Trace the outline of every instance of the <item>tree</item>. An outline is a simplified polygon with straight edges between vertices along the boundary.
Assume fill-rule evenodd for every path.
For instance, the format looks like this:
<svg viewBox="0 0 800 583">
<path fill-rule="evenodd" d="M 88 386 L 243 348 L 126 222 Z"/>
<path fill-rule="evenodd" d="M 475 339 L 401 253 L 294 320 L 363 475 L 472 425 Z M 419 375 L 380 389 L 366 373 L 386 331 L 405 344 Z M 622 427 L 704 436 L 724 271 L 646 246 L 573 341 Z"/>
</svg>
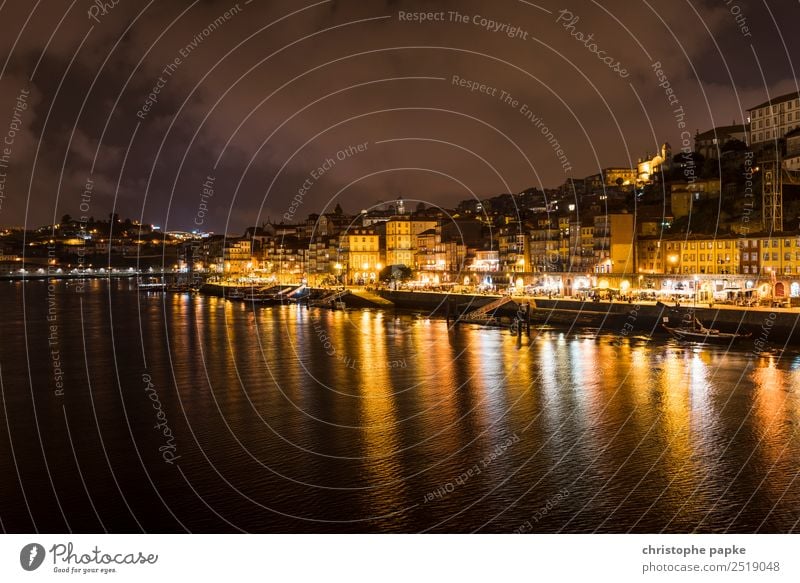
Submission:
<svg viewBox="0 0 800 583">
<path fill-rule="evenodd" d="M 722 146 L 721 151 L 722 153 L 729 152 L 745 152 L 748 148 L 745 142 L 735 138 L 729 140 Z"/>
<path fill-rule="evenodd" d="M 71 215 L 67 214 L 66 214 L 62 216 L 61 220 L 61 224 L 68 224 L 72 222 L 72 218 Z"/>
<path fill-rule="evenodd" d="M 413 273 L 411 269 L 405 265 L 399 264 L 385 266 L 379 273 L 379 279 L 384 282 L 395 281 L 407 281 L 413 277 Z"/>
<path fill-rule="evenodd" d="M 419 213 L 424 212 L 426 209 L 427 208 L 424 202 L 419 202 L 416 206 L 416 211 Z"/>
<path fill-rule="evenodd" d="M 343 210 L 341 206 L 337 203 L 335 208 L 334 210 L 334 214 L 338 216 L 344 215 L 343 214 Z"/>
<path fill-rule="evenodd" d="M 666 177 L 674 181 L 687 181 L 691 177 L 699 178 L 706 160 L 704 156 L 695 152 L 682 153 L 673 156 L 672 163 L 672 176 Z"/>
</svg>

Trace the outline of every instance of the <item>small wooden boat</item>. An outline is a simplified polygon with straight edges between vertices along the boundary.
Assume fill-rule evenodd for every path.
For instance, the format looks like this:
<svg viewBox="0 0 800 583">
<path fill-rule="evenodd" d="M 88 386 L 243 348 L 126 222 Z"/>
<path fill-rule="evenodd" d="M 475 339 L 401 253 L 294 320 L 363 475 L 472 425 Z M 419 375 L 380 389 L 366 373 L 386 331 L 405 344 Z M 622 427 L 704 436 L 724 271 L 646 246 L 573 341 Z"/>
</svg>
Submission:
<svg viewBox="0 0 800 583">
<path fill-rule="evenodd" d="M 683 323 L 679 326 L 670 326 L 666 323 L 662 323 L 662 327 L 675 338 L 681 341 L 708 344 L 716 344 L 727 345 L 736 342 L 741 339 L 751 337 L 751 332 L 734 333 L 722 332 L 718 330 L 705 327 L 695 316 L 690 324 Z"/>
<path fill-rule="evenodd" d="M 140 292 L 161 292 L 166 290 L 168 284 L 161 282 L 139 282 L 137 287 Z"/>
</svg>

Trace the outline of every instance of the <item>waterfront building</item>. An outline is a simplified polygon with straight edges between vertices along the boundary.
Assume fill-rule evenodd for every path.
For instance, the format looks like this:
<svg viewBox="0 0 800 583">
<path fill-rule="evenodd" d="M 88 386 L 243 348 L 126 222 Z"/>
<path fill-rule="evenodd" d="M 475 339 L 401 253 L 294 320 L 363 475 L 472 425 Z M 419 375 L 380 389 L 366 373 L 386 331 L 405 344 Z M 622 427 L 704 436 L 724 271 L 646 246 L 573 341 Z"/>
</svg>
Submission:
<svg viewBox="0 0 800 583">
<path fill-rule="evenodd" d="M 360 227 L 346 231 L 340 237 L 340 243 L 345 261 L 341 264 L 346 267 L 348 282 L 358 285 L 376 282 L 380 271 L 384 265 L 380 249 L 380 237 L 376 229 L 369 227 Z"/>
<path fill-rule="evenodd" d="M 416 250 L 414 262 L 415 269 L 428 271 L 439 270 L 443 270 L 444 265 L 439 266 L 437 263 L 436 250 L 436 245 L 440 242 L 440 238 L 435 229 L 429 229 L 424 231 L 416 236 Z"/>
<path fill-rule="evenodd" d="M 612 273 L 616 274 L 631 273 L 635 271 L 634 266 L 635 255 L 634 246 L 634 218 L 632 214 L 626 213 L 617 213 L 613 214 L 603 214 L 594 217 L 593 233 L 594 273 Z"/>
<path fill-rule="evenodd" d="M 660 236 L 654 235 L 638 236 L 635 247 L 636 249 L 636 262 L 638 272 L 642 274 L 661 274 L 672 273 L 672 264 L 666 263 L 667 257 L 664 252 L 667 247 L 666 243 Z M 672 254 L 672 260 L 676 265 L 678 260 L 677 254 Z M 670 251 L 672 247 L 670 243 Z"/>
<path fill-rule="evenodd" d="M 775 276 L 786 275 L 800 275 L 800 235 L 783 232 L 772 236 L 764 235 L 758 239 L 759 243 L 760 268 L 759 272 L 763 275 Z"/>
<path fill-rule="evenodd" d="M 416 243 L 416 237 L 421 233 L 430 229 L 435 229 L 437 225 L 437 220 L 421 219 L 405 216 L 398 216 L 392 218 L 385 223 L 386 261 L 388 265 L 403 265 L 411 267 L 415 265 Z"/>
<path fill-rule="evenodd" d="M 731 235 L 717 236 L 698 235 L 689 237 L 683 236 L 660 237 L 648 236 L 639 238 L 636 243 L 636 249 L 638 272 L 644 274 L 666 274 L 691 276 L 696 275 L 735 275 L 739 273 L 742 259 L 742 246 L 747 244 L 744 238 Z"/>
<path fill-rule="evenodd" d="M 336 265 L 341 265 L 340 261 L 339 236 L 319 236 L 309 240 L 308 247 L 306 271 L 309 285 L 314 285 L 330 283 L 331 278 L 340 275 L 341 266 L 338 271 Z"/>
<path fill-rule="evenodd" d="M 497 236 L 499 260 L 499 270 L 507 272 L 522 273 L 528 271 L 530 266 L 529 247 L 530 238 L 528 233 L 524 231 L 522 226 L 518 224 L 514 224 L 507 227 L 504 227 L 499 230 Z"/>
<path fill-rule="evenodd" d="M 544 219 L 531 231 L 529 244 L 530 264 L 528 271 L 535 273 L 557 272 L 562 271 L 564 263 L 561 257 L 561 246 L 564 241 L 565 250 L 568 254 L 568 238 L 562 238 L 561 230 L 548 219 Z"/>
<path fill-rule="evenodd" d="M 270 239 L 263 247 L 262 269 L 276 277 L 280 283 L 299 283 L 305 278 L 308 261 L 310 243 L 309 239 L 293 236 L 282 236 Z"/>
<path fill-rule="evenodd" d="M 712 236 L 700 235 L 691 237 L 681 236 L 660 239 L 660 246 L 662 250 L 661 263 L 664 267 L 663 273 L 671 274 L 694 275 L 738 275 L 741 256 L 739 245 L 742 238 L 730 235 L 716 237 Z M 644 252 L 641 257 L 648 262 L 648 267 L 643 266 L 645 273 L 658 273 L 658 271 L 649 271 L 649 263 L 653 256 L 645 253 L 652 253 L 652 239 L 649 244 L 639 245 L 640 252 Z"/>
<path fill-rule="evenodd" d="M 742 275 L 757 275 L 761 273 L 760 253 L 759 250 L 760 241 L 758 237 L 746 236 L 738 238 L 738 248 L 740 257 L 739 264 L 739 270 Z"/>
<path fill-rule="evenodd" d="M 467 246 L 457 241 L 452 240 L 448 241 L 441 241 L 435 244 L 435 260 L 437 267 L 441 267 L 443 271 L 453 274 L 463 271 L 465 266 L 467 253 Z"/>
<path fill-rule="evenodd" d="M 592 270 L 594 266 L 594 218 L 590 216 L 584 216 L 581 221 L 574 221 L 570 222 L 569 235 L 569 258 L 566 271 L 588 272 Z"/>
<path fill-rule="evenodd" d="M 495 249 L 476 249 L 474 252 L 474 258 L 470 266 L 471 270 L 481 272 L 494 272 L 498 271 L 499 265 L 499 252 Z"/>
<path fill-rule="evenodd" d="M 243 239 L 227 239 L 224 245 L 222 259 L 224 273 L 233 276 L 243 275 L 250 271 L 253 267 L 253 255 L 252 240 L 245 238 Z"/>
</svg>

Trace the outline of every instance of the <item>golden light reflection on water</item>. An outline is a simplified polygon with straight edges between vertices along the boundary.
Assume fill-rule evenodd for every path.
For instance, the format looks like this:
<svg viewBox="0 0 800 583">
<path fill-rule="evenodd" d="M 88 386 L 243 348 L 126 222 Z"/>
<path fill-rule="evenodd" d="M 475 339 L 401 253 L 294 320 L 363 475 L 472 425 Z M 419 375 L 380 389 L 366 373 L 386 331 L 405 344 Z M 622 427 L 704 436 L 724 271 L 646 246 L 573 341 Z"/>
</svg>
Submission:
<svg viewBox="0 0 800 583">
<path fill-rule="evenodd" d="M 743 424 L 760 437 L 756 458 L 765 471 L 797 459 L 798 401 L 793 391 L 800 379 L 800 369 L 789 371 L 787 361 L 756 359 L 738 387 L 736 374 L 749 362 L 747 354 L 604 336 L 568 336 L 560 332 L 542 333 L 520 344 L 506 332 L 467 327 L 448 333 L 445 322 L 394 316 L 377 312 L 338 312 L 284 308 L 256 311 L 264 353 L 252 354 L 253 332 L 237 324 L 243 316 L 231 302 L 221 302 L 217 309 L 208 310 L 199 322 L 210 327 L 223 316 L 227 324 L 226 336 L 239 367 L 247 368 L 258 357 L 279 377 L 284 396 L 272 389 L 260 402 L 271 413 L 285 409 L 286 401 L 338 428 L 327 434 L 343 441 L 334 446 L 309 438 L 318 422 L 284 423 L 287 438 L 363 460 L 355 484 L 393 486 L 365 490 L 364 501 L 371 515 L 385 515 L 419 501 L 406 481 L 409 474 L 421 474 L 434 485 L 452 478 L 465 469 L 464 448 L 478 461 L 491 445 L 531 426 L 518 450 L 493 466 L 501 474 L 511 474 L 540 447 L 536 461 L 525 468 L 518 479 L 532 485 L 558 462 L 561 479 L 596 480 L 602 490 L 623 463 L 641 483 L 643 500 L 656 500 L 668 517 L 687 503 L 682 515 L 710 505 L 725 486 L 717 483 L 722 475 L 731 475 L 724 453 L 738 426 Z M 779 479 L 771 479 L 764 489 L 777 499 L 793 477 L 784 471 Z M 316 329 L 324 330 L 333 350 L 327 350 Z"/>
<path fill-rule="evenodd" d="M 397 511 L 412 505 L 407 490 L 406 476 L 410 471 L 405 462 L 404 433 L 414 421 L 400 418 L 397 399 L 408 399 L 408 394 L 416 391 L 414 380 L 407 375 L 395 375 L 394 370 L 401 365 L 403 346 L 395 343 L 397 339 L 395 324 L 383 314 L 363 311 L 360 315 L 350 314 L 339 316 L 347 319 L 344 336 L 336 336 L 337 350 L 351 351 L 336 367 L 345 367 L 352 376 L 347 377 L 354 383 L 354 405 L 359 411 L 358 421 L 361 446 L 355 455 L 359 455 L 363 483 L 370 486 L 363 492 L 364 503 L 370 516 L 376 517 L 392 515 L 387 521 L 400 528 L 406 528 L 405 520 L 409 517 Z"/>
<path fill-rule="evenodd" d="M 753 371 L 751 376 L 754 383 L 753 412 L 757 421 L 758 437 L 762 443 L 758 454 L 763 457 L 760 464 L 765 474 L 763 487 L 769 490 L 773 499 L 778 499 L 792 485 L 792 480 L 796 475 L 786 471 L 775 471 L 794 469 L 791 460 L 797 448 L 798 409 L 796 399 L 792 398 L 798 379 L 797 371 L 793 372 L 778 369 L 774 358 L 770 357 Z"/>
</svg>

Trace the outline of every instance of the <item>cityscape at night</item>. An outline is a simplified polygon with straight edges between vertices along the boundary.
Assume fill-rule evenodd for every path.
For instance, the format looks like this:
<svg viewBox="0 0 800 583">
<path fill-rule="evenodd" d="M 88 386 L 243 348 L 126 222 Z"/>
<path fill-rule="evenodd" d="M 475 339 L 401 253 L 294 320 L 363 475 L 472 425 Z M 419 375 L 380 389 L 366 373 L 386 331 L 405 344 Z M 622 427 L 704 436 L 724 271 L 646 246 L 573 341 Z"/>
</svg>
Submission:
<svg viewBox="0 0 800 583">
<path fill-rule="evenodd" d="M 258 570 L 259 542 L 270 541 L 271 577 L 368 581 L 396 555 L 418 557 L 397 569 L 396 577 L 517 577 L 529 551 L 540 564 L 534 576 L 627 580 L 687 576 L 791 579 L 800 573 L 787 544 L 800 529 L 800 90 L 796 75 L 798 3 L 695 0 L 671 3 L 580 0 L 568 6 L 523 0 L 318 0 L 49 1 L 0 3 L 0 300 L 4 306 L 0 347 L 0 525 L 5 556 L 0 577 L 14 582 L 29 571 L 135 580 L 204 574 L 227 563 L 228 576 L 245 579 Z M 355 552 L 340 534 L 360 534 L 367 560 L 327 571 L 325 565 Z M 458 553 L 480 543 L 487 563 L 471 573 Z M 194 551 L 183 533 L 210 535 Z M 492 535 L 457 538 L 419 536 L 427 533 Z M 300 568 L 302 549 L 321 558 Z M 231 533 L 249 533 L 238 550 Z"/>
</svg>

